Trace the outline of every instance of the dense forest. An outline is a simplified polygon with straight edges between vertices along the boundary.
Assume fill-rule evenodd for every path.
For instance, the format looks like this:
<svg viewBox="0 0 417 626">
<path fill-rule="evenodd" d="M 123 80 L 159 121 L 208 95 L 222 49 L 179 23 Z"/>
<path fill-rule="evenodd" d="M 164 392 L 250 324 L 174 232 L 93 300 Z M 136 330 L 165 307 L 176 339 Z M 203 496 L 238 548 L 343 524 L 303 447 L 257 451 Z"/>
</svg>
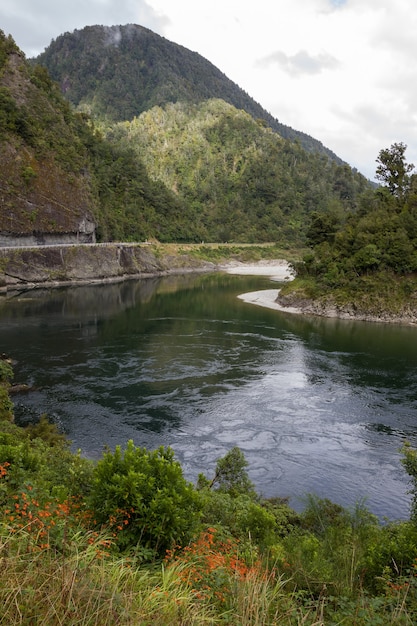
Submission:
<svg viewBox="0 0 417 626">
<path fill-rule="evenodd" d="M 302 244 L 310 214 L 317 209 L 326 212 L 331 210 L 342 213 L 352 211 L 361 192 L 368 187 L 366 180 L 346 165 L 339 165 L 325 156 L 307 152 L 299 144 L 284 139 L 245 112 L 237 109 L 221 100 L 211 99 L 198 105 L 179 103 L 153 108 L 130 121 L 113 126 L 107 137 L 123 146 L 130 145 L 142 162 L 153 179 L 164 182 L 191 211 L 193 224 L 200 240 L 249 242 L 280 241 Z"/>
<path fill-rule="evenodd" d="M 60 86 L 67 99 L 75 106 L 97 118 L 104 118 L 112 122 L 128 120 L 154 107 L 179 102 L 197 104 L 213 98 L 222 100 L 264 122 L 282 137 L 291 141 L 297 141 L 307 150 L 326 155 L 339 164 L 344 162 L 319 141 L 278 121 L 259 104 L 211 63 L 200 55 L 170 41 L 139 25 L 130 24 L 122 26 L 90 26 L 60 35 L 33 61 L 46 67 L 51 76 Z"/>
<path fill-rule="evenodd" d="M 141 28 L 110 30 L 91 26 L 83 31 L 61 36 L 38 60 L 46 65 L 26 61 L 10 36 L 0 35 L 0 91 L 1 191 L 0 232 L 10 236 L 47 232 L 64 233 L 75 229 L 83 219 L 95 223 L 98 241 L 233 242 L 275 242 L 285 246 L 303 246 L 312 211 L 344 213 L 356 210 L 361 193 L 371 185 L 363 176 L 312 141 L 306 150 L 301 136 L 286 138 L 274 130 L 263 109 L 252 111 L 253 101 L 204 59 Z M 171 90 L 163 98 L 155 95 L 169 84 Z M 111 102 L 117 114 L 101 108 Z M 48 71 L 55 75 L 61 88 L 50 78 Z M 102 71 L 97 70 L 98 59 L 102 59 Z M 236 108 L 229 100 L 248 109 Z M 124 108 L 132 98 L 132 109 Z"/>
<path fill-rule="evenodd" d="M 356 314 L 365 311 L 376 314 L 385 311 L 415 320 L 417 307 L 417 176 L 414 172 L 414 165 L 406 162 L 406 145 L 400 142 L 381 150 L 377 158 L 376 175 L 382 185 L 377 189 L 363 194 L 356 211 L 342 216 L 333 213 L 313 212 L 306 240 L 311 250 L 297 266 L 298 278 L 293 285 L 286 285 L 282 292 L 287 301 L 306 297 L 327 305 L 345 306 L 354 305 Z"/>
<path fill-rule="evenodd" d="M 114 174 L 104 166 L 99 154 L 94 157 L 95 172 L 99 179 L 99 236 L 103 239 L 130 239 L 155 238 L 161 241 L 216 241 L 253 242 L 276 241 L 282 244 L 303 245 L 310 214 L 314 209 L 344 211 L 355 210 L 359 193 L 371 186 L 367 180 L 315 140 L 281 125 L 240 89 L 205 59 L 138 26 L 131 25 L 124 27 L 90 27 L 60 36 L 35 61 L 44 65 L 60 86 L 63 94 L 81 114 L 90 116 L 90 126 L 103 142 L 98 150 L 116 150 L 117 159 L 110 152 L 106 161 L 113 160 Z M 157 206 L 151 211 L 140 202 L 135 206 L 140 187 L 147 203 L 153 200 Z"/>
<path fill-rule="evenodd" d="M 151 180 L 141 162 L 136 159 L 129 148 L 124 149 L 108 142 L 97 132 L 89 118 L 82 114 L 74 112 L 44 68 L 38 65 L 31 67 L 10 37 L 0 33 L 0 183 L 2 192 L 0 209 L 0 231 L 10 235 L 20 235 L 30 232 L 66 232 L 74 228 L 74 223 L 86 215 L 97 224 L 98 238 L 102 240 L 142 240 L 152 236 L 163 240 L 166 230 L 180 237 L 181 216 L 179 201 L 163 184 Z"/>
</svg>

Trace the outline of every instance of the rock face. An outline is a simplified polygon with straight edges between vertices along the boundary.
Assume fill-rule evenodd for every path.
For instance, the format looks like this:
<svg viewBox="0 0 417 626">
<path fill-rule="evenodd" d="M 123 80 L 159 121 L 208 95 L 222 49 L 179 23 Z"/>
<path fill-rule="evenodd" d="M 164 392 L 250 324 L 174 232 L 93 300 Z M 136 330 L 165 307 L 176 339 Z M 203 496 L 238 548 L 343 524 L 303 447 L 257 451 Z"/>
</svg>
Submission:
<svg viewBox="0 0 417 626">
<path fill-rule="evenodd" d="M 174 273 L 184 273 L 192 271 L 209 271 L 215 268 L 213 264 L 196 261 L 185 255 L 178 255 L 159 257 L 153 247 L 146 244 L 97 244 L 93 245 L 43 246 L 26 249 L 0 249 L 0 292 L 5 292 L 39 286 L 56 286 L 121 280 L 131 277 L 144 277 Z"/>
</svg>

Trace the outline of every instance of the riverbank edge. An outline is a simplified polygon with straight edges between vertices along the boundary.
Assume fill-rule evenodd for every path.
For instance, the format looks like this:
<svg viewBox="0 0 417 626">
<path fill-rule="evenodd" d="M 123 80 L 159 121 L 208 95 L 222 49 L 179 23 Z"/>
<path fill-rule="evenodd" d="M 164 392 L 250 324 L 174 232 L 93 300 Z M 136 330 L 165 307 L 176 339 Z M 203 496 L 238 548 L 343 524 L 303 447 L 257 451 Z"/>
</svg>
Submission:
<svg viewBox="0 0 417 626">
<path fill-rule="evenodd" d="M 354 310 L 354 305 L 339 307 L 335 305 L 303 298 L 280 296 L 280 289 L 258 291 L 239 295 L 239 298 L 248 303 L 276 310 L 281 312 L 299 315 L 329 318 L 335 318 L 344 320 L 369 322 L 376 323 L 399 324 L 413 326 L 417 326 L 417 311 L 410 310 L 401 314 L 396 315 L 382 310 L 379 315 L 370 314 L 365 311 L 360 311 Z"/>
<path fill-rule="evenodd" d="M 49 246 L 28 248 L 0 248 L 0 297 L 12 296 L 23 291 L 41 288 L 55 288 L 84 285 L 104 284 L 176 274 L 203 273 L 222 271 L 235 274 L 268 276 L 273 280 L 282 282 L 294 278 L 290 264 L 284 259 L 266 260 L 250 263 L 241 262 L 233 259 L 217 263 L 200 259 L 185 253 L 162 253 L 160 247 L 145 243 L 105 243 L 107 244 Z M 263 297 L 259 291 L 252 294 L 242 294 L 241 299 L 250 303 L 287 313 L 359 321 L 413 325 L 417 325 L 417 311 L 409 310 L 400 314 L 394 314 L 383 311 L 378 315 L 356 310 L 354 305 L 342 307 L 305 298 L 281 296 L 279 290 L 266 290 Z M 270 291 L 274 291 L 273 298 Z"/>
<path fill-rule="evenodd" d="M 5 296 L 27 290 L 43 288 L 55 288 L 73 286 L 114 283 L 132 279 L 148 278 L 173 274 L 211 272 L 218 268 L 214 263 L 198 259 L 186 254 L 161 253 L 160 248 L 147 244 L 109 243 L 107 244 L 47 246 L 36 248 L 0 248 L 0 295 Z"/>
</svg>

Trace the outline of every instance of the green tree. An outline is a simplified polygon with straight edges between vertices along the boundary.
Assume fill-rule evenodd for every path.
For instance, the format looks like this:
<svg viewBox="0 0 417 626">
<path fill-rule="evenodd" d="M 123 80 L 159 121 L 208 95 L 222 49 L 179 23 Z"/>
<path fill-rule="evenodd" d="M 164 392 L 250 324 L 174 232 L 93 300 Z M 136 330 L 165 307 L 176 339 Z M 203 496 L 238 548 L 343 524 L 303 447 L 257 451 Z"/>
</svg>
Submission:
<svg viewBox="0 0 417 626">
<path fill-rule="evenodd" d="M 338 220 L 336 215 L 328 213 L 321 213 L 314 211 L 311 215 L 311 223 L 307 233 L 307 244 L 313 247 L 324 242 L 333 242 L 338 224 Z"/>
<path fill-rule="evenodd" d="M 379 153 L 377 160 L 378 165 L 376 169 L 376 178 L 384 183 L 389 189 L 392 195 L 402 199 L 408 190 L 410 183 L 410 174 L 414 168 L 414 164 L 407 164 L 405 158 L 405 152 L 407 147 L 403 142 L 392 144 L 390 148 L 382 149 Z"/>
<path fill-rule="evenodd" d="M 202 475 L 199 476 L 198 485 L 199 488 L 209 487 L 210 489 L 216 485 L 218 490 L 229 494 L 233 496 L 243 495 L 249 495 L 254 496 L 255 492 L 253 484 L 250 480 L 246 468 L 248 463 L 243 453 L 239 447 L 235 446 L 223 457 L 218 459 L 213 479 L 210 481 Z"/>
</svg>

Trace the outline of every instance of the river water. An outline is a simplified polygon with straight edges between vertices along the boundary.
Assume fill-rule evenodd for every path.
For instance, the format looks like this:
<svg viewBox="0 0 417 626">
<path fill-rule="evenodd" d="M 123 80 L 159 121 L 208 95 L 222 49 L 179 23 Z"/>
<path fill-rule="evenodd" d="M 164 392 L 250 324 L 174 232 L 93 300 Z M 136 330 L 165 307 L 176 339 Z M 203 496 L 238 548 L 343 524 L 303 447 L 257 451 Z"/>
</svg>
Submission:
<svg viewBox="0 0 417 626">
<path fill-rule="evenodd" d="M 211 476 L 217 459 L 237 444 L 249 461 L 249 475 L 263 496 L 290 496 L 290 504 L 300 511 L 307 492 L 350 506 L 365 497 L 367 507 L 381 518 L 400 519 L 409 516 L 408 477 L 402 467 L 400 448 L 406 439 L 417 446 L 417 328 L 301 316 L 262 308 L 238 300 L 238 294 L 277 286 L 265 277 L 208 274 L 169 277 L 97 286 L 31 291 L 3 303 L 0 308 L 0 350 L 15 359 L 15 382 L 31 384 L 35 391 L 14 396 L 17 421 L 24 424 L 46 413 L 71 439 L 74 447 L 90 458 L 99 458 L 105 446 L 112 448 L 131 439 L 138 445 L 153 449 L 161 444 L 172 446 L 187 478 L 194 481 L 200 471 Z"/>
</svg>

